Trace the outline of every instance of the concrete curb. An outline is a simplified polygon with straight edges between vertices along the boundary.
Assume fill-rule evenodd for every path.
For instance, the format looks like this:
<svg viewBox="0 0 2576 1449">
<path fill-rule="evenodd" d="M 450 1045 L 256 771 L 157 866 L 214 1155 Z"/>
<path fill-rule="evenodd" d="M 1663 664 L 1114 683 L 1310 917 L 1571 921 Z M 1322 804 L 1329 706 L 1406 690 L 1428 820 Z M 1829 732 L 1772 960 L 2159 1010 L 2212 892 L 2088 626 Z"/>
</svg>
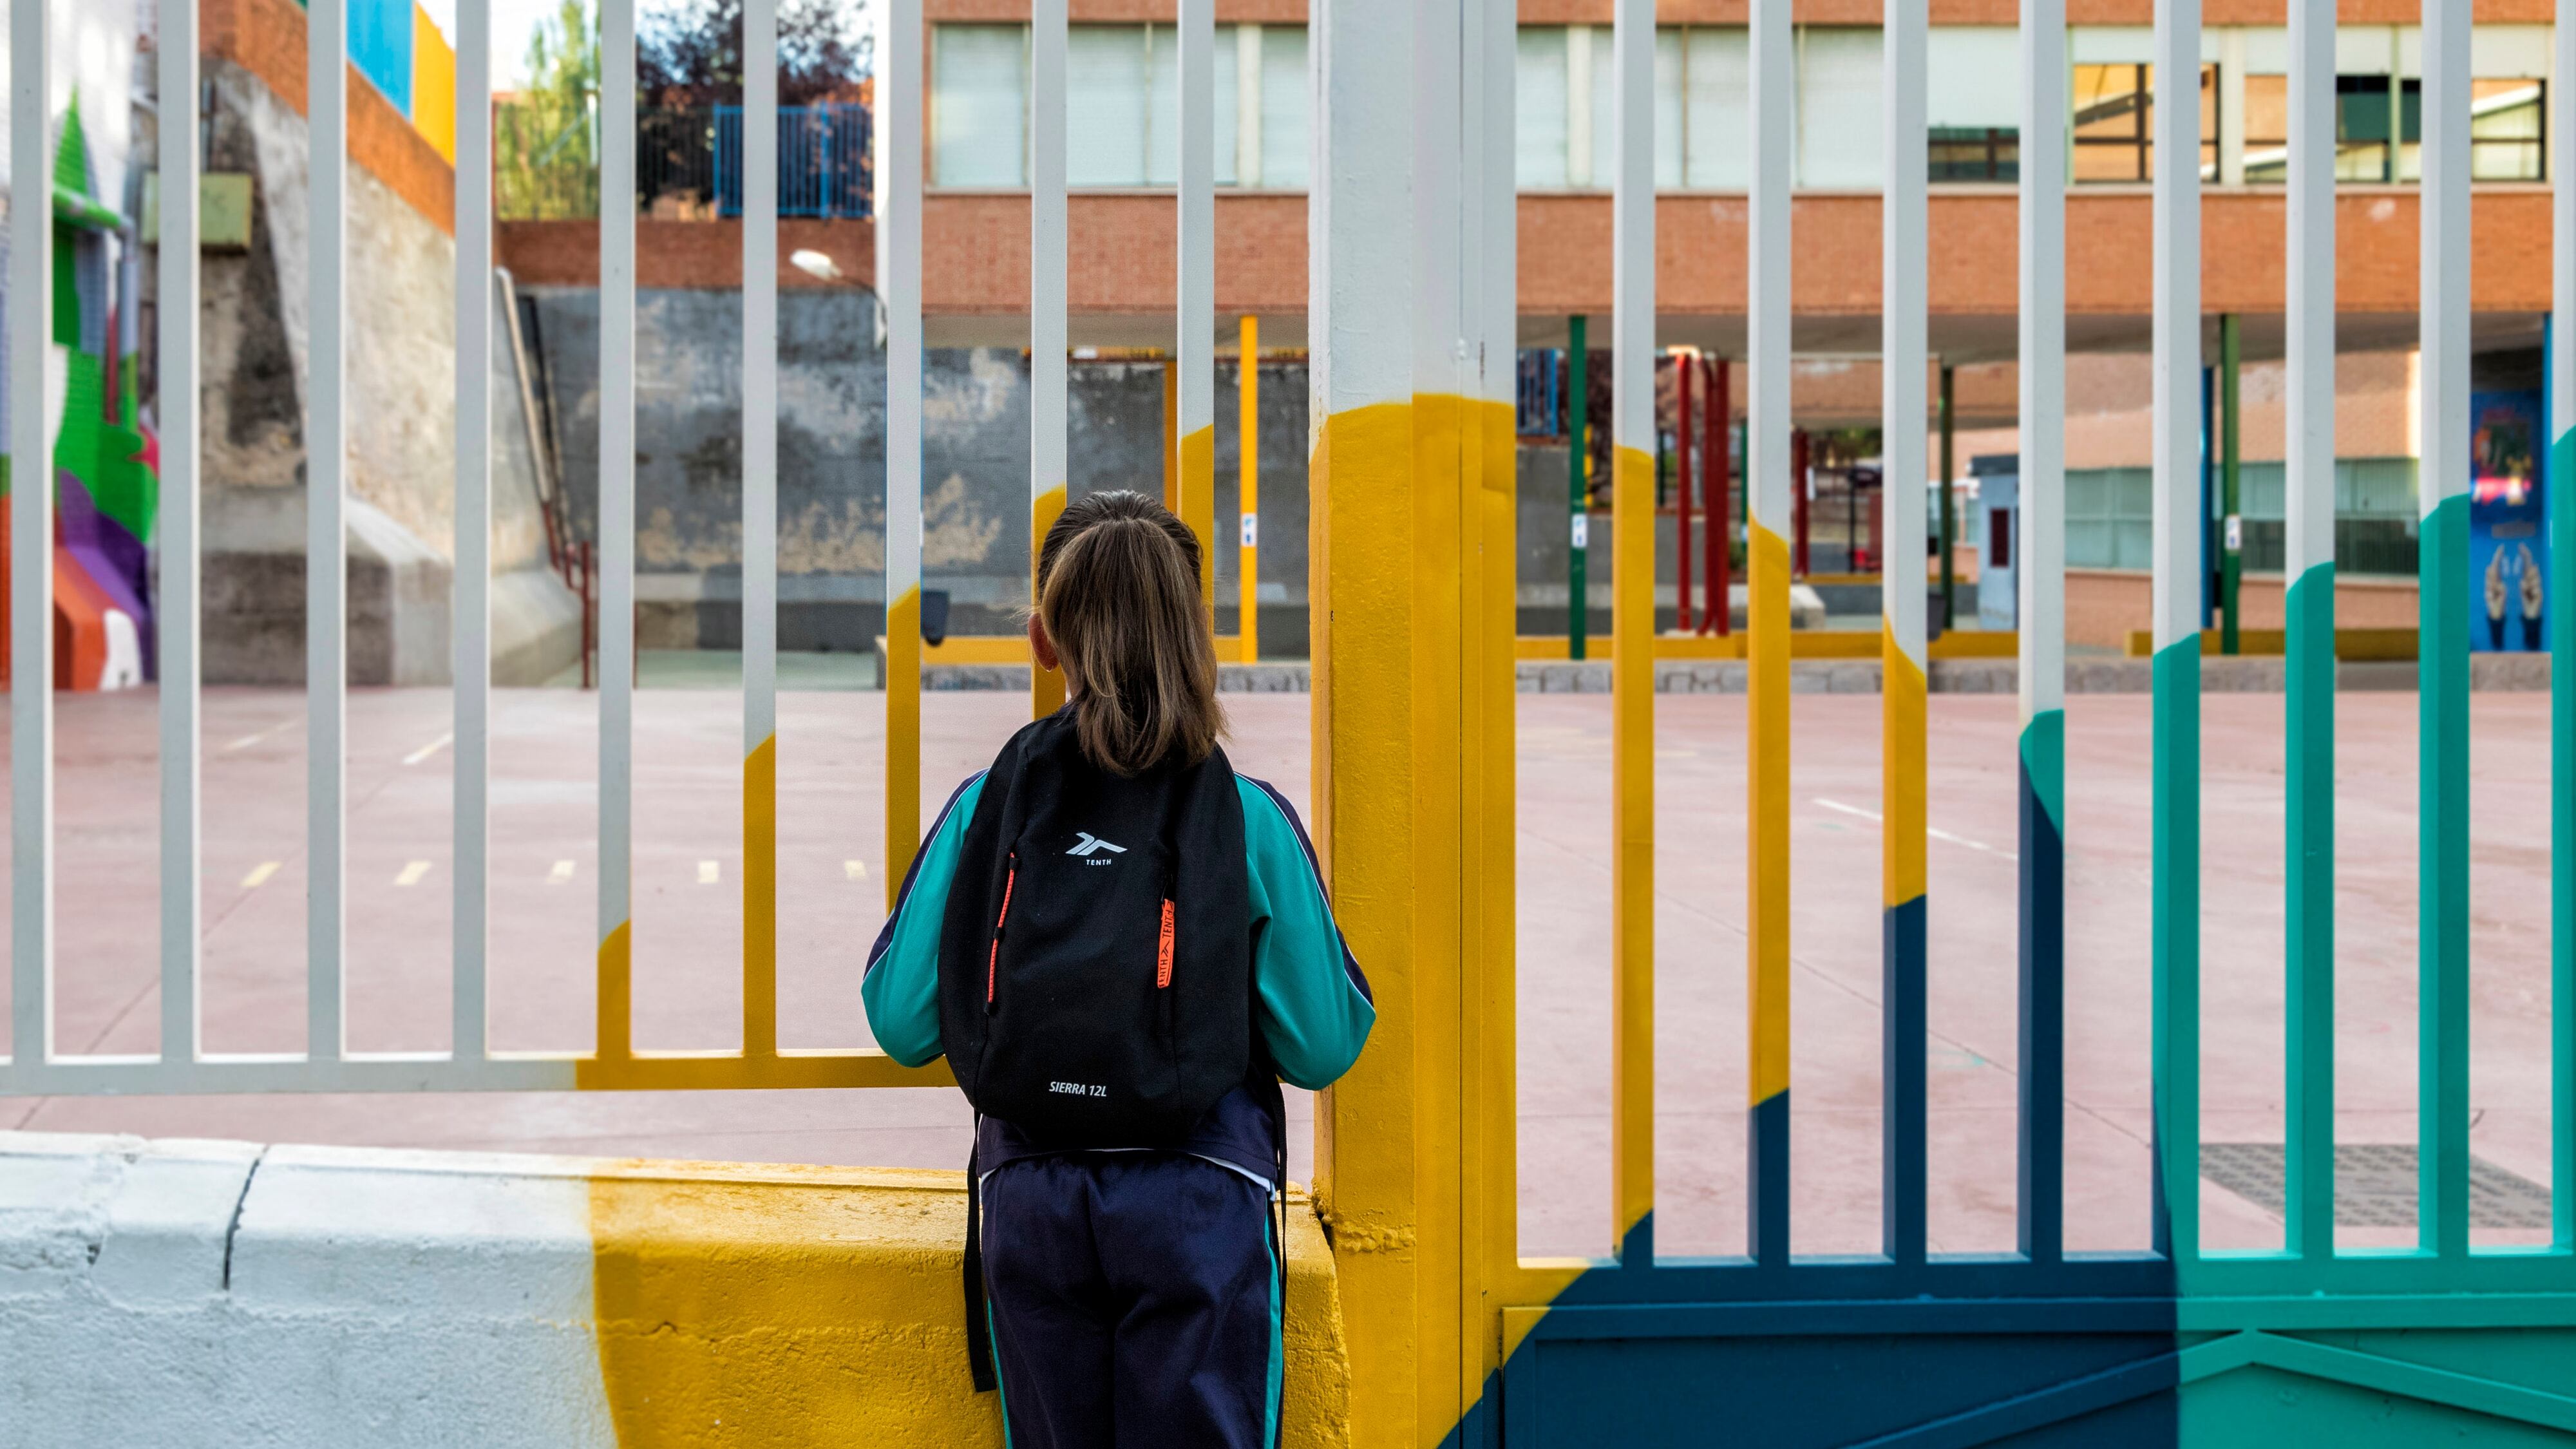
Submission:
<svg viewBox="0 0 2576 1449">
<path fill-rule="evenodd" d="M 1745 694 L 1748 664 L 1740 660 L 1660 660 L 1653 666 L 1657 694 Z M 1870 659 L 1793 660 L 1790 665 L 1791 693 L 1876 694 L 1880 688 L 1880 662 Z M 1928 682 L 1933 693 L 2016 694 L 2018 660 L 1998 658 L 1932 660 Z M 1523 693 L 1608 694 L 1613 686 L 1610 662 L 1520 661 L 1516 687 Z M 2068 694 L 2146 694 L 2152 692 L 2151 659 L 2069 659 L 2064 686 Z M 2279 657 L 2205 657 L 2200 682 L 2204 693 L 2282 693 L 2286 686 L 2285 662 Z M 2480 692 L 2535 692 L 2550 688 L 2549 656 L 2525 654 L 2472 655 L 2471 686 Z M 2413 691 L 2417 683 L 2413 662 L 2342 662 L 2337 669 L 2338 691 Z"/>
<path fill-rule="evenodd" d="M 478 1449 L 682 1442 L 1000 1445 L 994 1399 L 970 1392 L 957 1294 L 963 1174 L 302 1147 L 0 1132 L 0 1446 L 474 1445 Z M 1348 1444 L 1348 1376 L 1331 1253 L 1302 1192 L 1290 1216 L 1286 1443 L 1309 1447 Z"/>
</svg>

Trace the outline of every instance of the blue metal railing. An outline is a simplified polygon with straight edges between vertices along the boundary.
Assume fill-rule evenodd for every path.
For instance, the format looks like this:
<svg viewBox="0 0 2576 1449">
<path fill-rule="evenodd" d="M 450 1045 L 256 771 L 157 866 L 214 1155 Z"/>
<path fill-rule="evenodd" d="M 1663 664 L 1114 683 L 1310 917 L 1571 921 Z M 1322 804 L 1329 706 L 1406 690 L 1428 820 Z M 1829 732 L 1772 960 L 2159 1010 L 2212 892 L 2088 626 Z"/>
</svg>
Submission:
<svg viewBox="0 0 2576 1449">
<path fill-rule="evenodd" d="M 851 103 L 828 103 L 780 109 L 778 116 L 779 214 L 787 217 L 863 218 L 872 214 L 872 159 L 870 116 L 865 106 Z M 743 107 L 722 105 L 715 107 L 714 174 L 719 214 L 728 217 L 740 216 L 743 207 L 741 174 Z"/>
</svg>

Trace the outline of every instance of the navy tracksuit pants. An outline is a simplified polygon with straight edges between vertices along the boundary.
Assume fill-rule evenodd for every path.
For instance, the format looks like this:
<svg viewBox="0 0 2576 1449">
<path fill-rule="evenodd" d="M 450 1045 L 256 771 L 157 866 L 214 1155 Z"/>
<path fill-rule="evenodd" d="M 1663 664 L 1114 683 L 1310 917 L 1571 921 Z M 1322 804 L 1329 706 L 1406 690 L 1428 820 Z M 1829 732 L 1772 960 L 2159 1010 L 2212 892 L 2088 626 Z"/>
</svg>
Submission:
<svg viewBox="0 0 2576 1449">
<path fill-rule="evenodd" d="M 1165 1445 L 1200 1449 L 1271 1449 L 1275 1446 L 1282 1371 L 1279 1284 L 1267 1194 L 1259 1182 L 1201 1157 L 1160 1151 L 1085 1153 L 1019 1159 L 991 1172 L 982 1185 L 982 1252 L 1009 1449 L 1131 1449 Z"/>
</svg>

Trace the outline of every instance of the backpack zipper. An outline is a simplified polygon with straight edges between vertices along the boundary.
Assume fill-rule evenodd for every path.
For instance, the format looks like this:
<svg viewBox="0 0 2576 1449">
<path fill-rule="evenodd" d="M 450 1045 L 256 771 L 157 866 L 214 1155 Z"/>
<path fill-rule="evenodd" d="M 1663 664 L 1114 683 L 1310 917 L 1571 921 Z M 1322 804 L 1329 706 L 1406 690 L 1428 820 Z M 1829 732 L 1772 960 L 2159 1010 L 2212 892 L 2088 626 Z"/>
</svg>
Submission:
<svg viewBox="0 0 2576 1449">
<path fill-rule="evenodd" d="M 1172 978 L 1174 954 L 1175 908 L 1173 900 L 1167 897 L 1162 901 L 1158 954 L 1157 989 L 1168 988 Z"/>
<path fill-rule="evenodd" d="M 993 933 L 988 955 L 987 1007 L 989 1013 L 995 1008 L 998 982 L 998 948 L 1003 935 L 1016 878 L 1016 851 L 1009 854 L 1004 897 Z M 1166 928 L 1168 943 L 1168 924 Z"/>
</svg>

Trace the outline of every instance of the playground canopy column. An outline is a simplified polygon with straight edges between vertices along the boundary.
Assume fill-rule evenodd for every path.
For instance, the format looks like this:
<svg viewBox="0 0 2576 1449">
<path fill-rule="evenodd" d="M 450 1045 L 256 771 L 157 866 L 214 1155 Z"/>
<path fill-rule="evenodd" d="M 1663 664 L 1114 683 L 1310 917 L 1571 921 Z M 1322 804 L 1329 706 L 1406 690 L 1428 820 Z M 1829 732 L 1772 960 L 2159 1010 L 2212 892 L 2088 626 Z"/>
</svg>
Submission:
<svg viewBox="0 0 2576 1449">
<path fill-rule="evenodd" d="M 1588 361 L 1587 317 L 1579 313 L 1569 318 L 1568 372 L 1568 489 L 1570 514 L 1568 621 L 1569 659 L 1585 660 L 1588 628 L 1588 586 L 1587 569 L 1589 504 Z"/>
<path fill-rule="evenodd" d="M 1615 985 L 1613 1011 L 1613 1245 L 1622 1262 L 1652 1263 L 1654 1186 L 1654 673 L 1657 493 L 1654 459 L 1657 438 L 1655 345 L 1654 0 L 1617 0 L 1613 44 L 1615 151 L 1613 254 L 1613 771 L 1613 925 Z"/>
<path fill-rule="evenodd" d="M 1030 583 L 1032 608 L 1036 606 L 1037 561 L 1046 533 L 1067 503 L 1068 275 L 1066 97 L 1069 36 L 1067 0 L 1033 0 L 1030 49 L 1031 239 L 1031 473 Z M 1032 718 L 1045 718 L 1064 704 L 1063 674 L 1042 668 L 1032 658 L 1030 669 Z"/>
<path fill-rule="evenodd" d="M 2018 743 L 2020 1133 L 2018 1147 L 2019 1251 L 2033 1263 L 2054 1263 L 2062 1257 L 2064 1132 L 2064 520 L 2065 190 L 2068 78 L 2064 0 L 2021 0 L 2022 136 L 2051 138 L 2047 143 L 2023 146 L 2020 157 L 2019 258 L 2020 555 L 2017 559 L 2019 736 Z"/>
<path fill-rule="evenodd" d="M 1765 1266 L 1786 1267 L 1789 1259 L 1790 1146 L 1789 1121 L 1789 581 L 1791 344 L 1789 300 L 1792 266 L 1790 201 L 1793 89 L 1790 0 L 1751 0 L 1750 28 L 1753 146 L 1748 235 L 1748 394 L 1747 425 L 1749 877 L 1748 962 L 1751 1027 L 1749 1082 L 1748 1180 L 1750 1256 Z"/>
</svg>

